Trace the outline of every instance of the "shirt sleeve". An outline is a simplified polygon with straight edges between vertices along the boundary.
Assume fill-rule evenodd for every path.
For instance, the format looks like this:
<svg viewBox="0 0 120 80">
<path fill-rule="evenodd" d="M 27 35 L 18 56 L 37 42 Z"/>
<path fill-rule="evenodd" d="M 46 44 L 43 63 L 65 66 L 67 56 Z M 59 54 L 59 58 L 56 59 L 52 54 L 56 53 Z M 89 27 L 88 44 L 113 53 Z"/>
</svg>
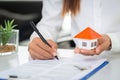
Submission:
<svg viewBox="0 0 120 80">
<path fill-rule="evenodd" d="M 114 52 L 120 52 L 120 32 L 115 32 L 117 33 L 110 33 L 106 34 L 111 38 L 111 50 L 109 51 Z"/>
<path fill-rule="evenodd" d="M 36 25 L 38 26 L 36 26 L 40 32 L 44 37 L 46 39 L 51 39 L 55 41 L 56 41 L 58 35 L 61 29 L 62 24 L 63 20 L 62 15 L 61 17 L 62 7 L 62 0 L 43 0 L 43 6 L 42 13 L 42 17 L 41 21 Z M 34 31 L 32 35 L 31 34 L 31 39 L 38 36 Z"/>
</svg>

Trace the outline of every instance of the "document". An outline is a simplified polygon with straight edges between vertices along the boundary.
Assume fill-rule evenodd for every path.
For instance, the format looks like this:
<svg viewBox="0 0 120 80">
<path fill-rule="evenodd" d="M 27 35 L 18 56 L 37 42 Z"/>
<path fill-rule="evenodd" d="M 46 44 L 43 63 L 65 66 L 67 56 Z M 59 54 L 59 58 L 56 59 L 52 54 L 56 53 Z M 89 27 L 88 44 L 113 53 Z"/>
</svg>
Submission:
<svg viewBox="0 0 120 80">
<path fill-rule="evenodd" d="M 59 49 L 58 52 L 59 60 L 56 59 L 52 60 L 33 60 L 18 67 L 8 70 L 1 72 L 0 73 L 0 78 L 7 78 L 11 75 L 15 75 L 22 79 L 29 80 L 85 80 L 89 78 L 91 76 L 98 71 L 107 64 L 108 64 L 107 60 L 101 57 L 97 56 L 85 56 L 78 54 L 74 54 L 73 50 L 63 49 Z M 65 56 L 63 55 L 64 53 L 65 55 Z"/>
</svg>

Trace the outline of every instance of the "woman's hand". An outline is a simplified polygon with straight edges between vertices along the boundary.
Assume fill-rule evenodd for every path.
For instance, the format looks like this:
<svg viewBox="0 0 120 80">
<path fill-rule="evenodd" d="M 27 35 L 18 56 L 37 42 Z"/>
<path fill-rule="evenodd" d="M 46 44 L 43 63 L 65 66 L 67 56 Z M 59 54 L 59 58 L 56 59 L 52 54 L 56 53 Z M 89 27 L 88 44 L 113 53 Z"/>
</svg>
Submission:
<svg viewBox="0 0 120 80">
<path fill-rule="evenodd" d="M 52 46 L 50 47 L 46 44 L 38 37 L 37 37 L 35 38 L 31 41 L 31 42 L 28 47 L 29 47 L 28 50 L 30 54 L 33 59 L 42 59 L 40 60 L 53 59 L 54 57 L 55 55 L 56 57 L 57 49 L 57 45 L 54 41 L 50 40 L 46 40 L 48 41 L 48 43 Z"/>
<path fill-rule="evenodd" d="M 99 39 L 98 40 L 98 46 L 94 49 L 89 50 L 81 49 L 77 48 L 79 47 L 75 48 L 74 52 L 77 53 L 78 53 L 85 55 L 89 55 L 87 56 L 91 55 L 89 56 L 98 55 L 101 53 L 105 50 L 108 50 L 111 46 L 111 41 L 109 37 L 110 36 L 105 35 L 101 35 L 103 36 Z"/>
</svg>

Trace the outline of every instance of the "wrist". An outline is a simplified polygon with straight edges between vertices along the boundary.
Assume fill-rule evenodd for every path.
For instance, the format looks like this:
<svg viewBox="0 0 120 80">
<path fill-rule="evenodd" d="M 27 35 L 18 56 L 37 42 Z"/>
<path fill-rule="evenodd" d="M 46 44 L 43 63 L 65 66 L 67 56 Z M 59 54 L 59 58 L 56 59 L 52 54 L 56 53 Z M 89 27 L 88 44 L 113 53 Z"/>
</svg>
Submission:
<svg viewBox="0 0 120 80">
<path fill-rule="evenodd" d="M 109 45 L 107 49 L 107 50 L 111 50 L 112 47 L 112 43 L 110 38 L 107 34 L 106 36 L 108 37 L 108 41 Z"/>
</svg>

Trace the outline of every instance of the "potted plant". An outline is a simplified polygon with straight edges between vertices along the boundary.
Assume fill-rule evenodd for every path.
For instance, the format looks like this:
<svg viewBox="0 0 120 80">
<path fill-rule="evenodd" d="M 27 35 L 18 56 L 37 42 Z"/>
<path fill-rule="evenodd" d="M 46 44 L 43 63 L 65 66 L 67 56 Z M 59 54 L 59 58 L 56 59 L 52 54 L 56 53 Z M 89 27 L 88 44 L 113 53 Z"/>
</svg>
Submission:
<svg viewBox="0 0 120 80">
<path fill-rule="evenodd" d="M 3 25 L 0 25 L 0 55 L 3 55 L 10 54 L 17 51 L 18 41 L 18 30 L 16 30 L 12 29 L 18 25 L 14 24 L 14 20 L 8 20 L 6 21 L 5 19 L 4 23 L 4 27 Z"/>
</svg>

